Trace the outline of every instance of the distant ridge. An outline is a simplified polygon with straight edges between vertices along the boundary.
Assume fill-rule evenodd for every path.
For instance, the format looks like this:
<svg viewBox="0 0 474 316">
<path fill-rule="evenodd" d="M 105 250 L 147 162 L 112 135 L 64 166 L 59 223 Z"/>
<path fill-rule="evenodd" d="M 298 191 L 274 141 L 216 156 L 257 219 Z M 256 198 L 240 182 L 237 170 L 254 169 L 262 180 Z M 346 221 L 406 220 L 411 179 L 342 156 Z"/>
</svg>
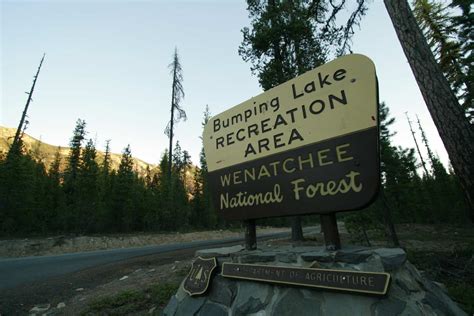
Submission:
<svg viewBox="0 0 474 316">
<path fill-rule="evenodd" d="M 22 139 L 26 150 L 38 161 L 42 162 L 48 171 L 54 159 L 58 149 L 61 157 L 61 170 L 64 170 L 69 152 L 70 147 L 60 147 L 48 144 L 37 139 L 25 133 Z M 0 127 L 0 154 L 5 154 L 7 153 L 12 142 L 17 128 Z M 135 171 L 142 177 L 146 176 L 146 170 L 148 166 L 154 175 L 158 170 L 157 165 L 147 163 L 142 160 L 133 157 L 134 167 Z M 111 153 L 111 168 L 117 171 L 120 164 L 121 154 Z M 97 149 L 97 157 L 96 161 L 101 164 L 104 158 L 104 152 Z"/>
</svg>

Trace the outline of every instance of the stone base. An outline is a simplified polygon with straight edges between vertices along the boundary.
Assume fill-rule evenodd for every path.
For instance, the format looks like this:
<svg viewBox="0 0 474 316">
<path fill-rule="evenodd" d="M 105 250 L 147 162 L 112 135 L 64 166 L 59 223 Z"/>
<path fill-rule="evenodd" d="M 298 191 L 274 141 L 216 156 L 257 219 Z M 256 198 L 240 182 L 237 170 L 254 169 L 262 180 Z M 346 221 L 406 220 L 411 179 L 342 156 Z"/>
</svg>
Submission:
<svg viewBox="0 0 474 316">
<path fill-rule="evenodd" d="M 446 294 L 443 288 L 423 277 L 415 267 L 406 260 L 406 253 L 400 248 L 381 248 L 347 247 L 337 251 L 330 252 L 320 247 L 293 247 L 289 246 L 267 247 L 252 251 L 246 251 L 240 246 L 201 250 L 196 252 L 196 256 L 205 257 L 217 257 L 218 269 L 213 278 L 208 290 L 204 295 L 192 297 L 185 293 L 182 284 L 175 295 L 171 298 L 164 311 L 165 315 L 187 316 L 192 315 L 345 315 L 466 315 Z M 389 272 L 392 279 L 387 295 L 383 297 L 338 292 L 304 287 L 290 286 L 226 278 L 220 275 L 220 268 L 224 262 L 264 264 L 308 268 L 338 269 L 371 272 Z"/>
</svg>

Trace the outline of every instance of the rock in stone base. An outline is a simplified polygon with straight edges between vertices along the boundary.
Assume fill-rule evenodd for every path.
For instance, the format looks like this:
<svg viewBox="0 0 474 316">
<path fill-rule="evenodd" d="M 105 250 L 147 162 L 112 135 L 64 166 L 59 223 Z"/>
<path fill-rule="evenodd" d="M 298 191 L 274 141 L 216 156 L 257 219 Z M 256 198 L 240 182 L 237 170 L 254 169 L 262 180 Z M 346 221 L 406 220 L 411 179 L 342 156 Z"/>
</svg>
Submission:
<svg viewBox="0 0 474 316">
<path fill-rule="evenodd" d="M 317 266 L 324 269 L 347 270 L 390 273 L 392 279 L 387 295 L 383 297 L 330 291 L 306 287 L 290 286 L 226 278 L 215 274 L 205 295 L 194 297 L 183 294 L 182 284 L 176 295 L 172 297 L 164 311 L 165 315 L 173 316 L 178 315 L 297 315 L 433 315 L 467 315 L 450 299 L 439 285 L 422 277 L 418 270 L 406 260 L 406 253 L 400 248 L 369 248 L 355 247 L 329 252 L 322 248 L 296 247 L 269 247 L 247 252 L 241 247 L 210 249 L 196 253 L 196 256 L 208 256 L 225 257 L 227 262 L 263 264 L 306 268 Z"/>
<path fill-rule="evenodd" d="M 43 313 L 49 310 L 51 306 L 50 304 L 40 304 L 42 305 L 37 305 L 32 308 L 29 312 L 30 314 Z"/>
</svg>

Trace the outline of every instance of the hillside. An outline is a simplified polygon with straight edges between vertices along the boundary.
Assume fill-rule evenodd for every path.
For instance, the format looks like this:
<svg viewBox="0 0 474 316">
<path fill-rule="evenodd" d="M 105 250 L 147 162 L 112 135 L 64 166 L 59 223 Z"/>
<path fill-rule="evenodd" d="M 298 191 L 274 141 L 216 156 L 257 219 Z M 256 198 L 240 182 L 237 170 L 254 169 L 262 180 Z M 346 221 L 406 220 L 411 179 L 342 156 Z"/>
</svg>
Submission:
<svg viewBox="0 0 474 316">
<path fill-rule="evenodd" d="M 51 145 L 43 142 L 27 134 L 23 136 L 24 145 L 27 151 L 37 160 L 43 162 L 47 170 L 53 161 L 58 150 L 61 157 L 61 169 L 63 170 L 65 166 L 69 152 L 69 147 L 63 147 Z M 0 155 L 8 152 L 9 147 L 13 140 L 16 130 L 15 128 L 9 128 L 0 126 Z M 135 171 L 141 176 L 145 176 L 147 167 L 156 172 L 157 170 L 157 165 L 147 163 L 137 158 L 133 158 Z M 121 154 L 113 153 L 111 155 L 111 163 L 112 169 L 117 170 L 120 164 Z M 104 156 L 104 152 L 97 150 L 97 162 L 100 164 L 103 160 Z"/>
</svg>

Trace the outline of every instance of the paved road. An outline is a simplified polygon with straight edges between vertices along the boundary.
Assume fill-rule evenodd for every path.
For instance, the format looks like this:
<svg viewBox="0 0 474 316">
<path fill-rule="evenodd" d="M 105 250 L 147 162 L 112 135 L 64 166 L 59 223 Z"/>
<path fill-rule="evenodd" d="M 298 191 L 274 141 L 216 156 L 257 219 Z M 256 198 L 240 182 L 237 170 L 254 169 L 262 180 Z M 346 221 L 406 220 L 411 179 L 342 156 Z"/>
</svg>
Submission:
<svg viewBox="0 0 474 316">
<path fill-rule="evenodd" d="M 114 249 L 109 250 L 66 254 L 49 256 L 31 257 L 0 259 L 0 290 L 4 290 L 32 282 L 39 281 L 93 267 L 126 260 L 137 257 L 165 253 L 180 250 L 193 248 L 212 247 L 240 243 L 244 240 L 240 237 L 217 240 L 199 241 L 155 246 L 151 246 L 136 248 Z M 281 238 L 289 236 L 289 232 L 282 232 L 284 233 L 263 234 L 259 236 L 259 240 L 275 238 Z M 312 228 L 308 231 L 313 231 L 317 228 Z"/>
</svg>

